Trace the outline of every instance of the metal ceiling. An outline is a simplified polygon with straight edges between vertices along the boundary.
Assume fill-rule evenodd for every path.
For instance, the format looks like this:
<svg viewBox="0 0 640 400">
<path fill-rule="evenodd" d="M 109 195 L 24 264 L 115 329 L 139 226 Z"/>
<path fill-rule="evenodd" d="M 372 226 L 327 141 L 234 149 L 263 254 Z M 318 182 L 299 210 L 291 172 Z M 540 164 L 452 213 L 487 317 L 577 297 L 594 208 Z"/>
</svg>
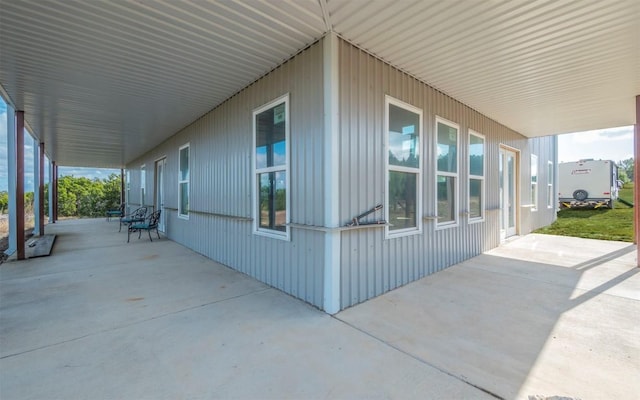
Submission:
<svg viewBox="0 0 640 400">
<path fill-rule="evenodd" d="M 635 118 L 634 97 L 640 93 L 640 4 L 637 0 L 559 1 L 413 1 L 379 0 L 366 2 L 342 0 L 214 1 L 177 2 L 172 0 L 105 1 L 67 0 L 0 0 L 0 83 L 3 96 L 25 114 L 26 121 L 59 165 L 118 168 L 149 150 L 331 30 L 359 46 L 494 119 L 526 135 L 535 136 L 634 124 Z"/>
</svg>

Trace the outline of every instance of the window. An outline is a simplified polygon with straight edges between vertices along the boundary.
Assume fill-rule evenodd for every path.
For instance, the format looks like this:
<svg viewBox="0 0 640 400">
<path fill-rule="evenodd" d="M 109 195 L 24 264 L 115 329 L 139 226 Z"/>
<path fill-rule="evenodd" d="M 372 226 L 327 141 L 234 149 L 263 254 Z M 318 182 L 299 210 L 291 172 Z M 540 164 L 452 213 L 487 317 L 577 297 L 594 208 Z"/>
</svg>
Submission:
<svg viewBox="0 0 640 400">
<path fill-rule="evenodd" d="M 146 166 L 142 164 L 140 171 L 140 205 L 143 206 L 145 205 L 145 198 L 146 178 Z"/>
<path fill-rule="evenodd" d="M 386 100 L 387 140 L 388 155 L 387 166 L 387 205 L 386 209 L 388 224 L 387 233 L 393 235 L 405 233 L 421 232 L 421 168 L 420 143 L 422 111 L 414 107 L 387 96 Z"/>
<path fill-rule="evenodd" d="M 550 161 L 548 161 L 547 166 L 547 208 L 553 208 L 555 202 L 554 199 L 555 198 L 554 194 L 554 190 L 553 188 L 554 184 L 553 163 Z"/>
<path fill-rule="evenodd" d="M 255 148 L 254 154 L 256 202 L 255 207 L 255 233 L 288 239 L 289 235 L 289 230 L 287 225 L 289 221 L 289 181 L 288 177 L 289 151 L 289 119 L 288 94 L 254 111 L 253 115 Z"/>
<path fill-rule="evenodd" d="M 190 171 L 189 163 L 190 153 L 190 144 L 188 143 L 179 148 L 179 174 L 178 181 L 179 185 L 178 210 L 178 217 L 185 219 L 188 219 L 189 215 L 189 193 Z"/>
<path fill-rule="evenodd" d="M 485 141 L 484 137 L 474 132 L 469 131 L 469 189 L 468 208 L 470 221 L 481 220 L 484 218 L 484 147 Z"/>
<path fill-rule="evenodd" d="M 437 221 L 439 226 L 454 225 L 457 223 L 457 191 L 458 169 L 458 125 L 444 120 L 440 118 L 436 118 L 437 155 L 436 166 L 436 186 Z"/>
<path fill-rule="evenodd" d="M 531 155 L 531 197 L 532 211 L 537 211 L 538 205 L 537 198 L 538 200 L 538 157 L 535 155 Z"/>
</svg>

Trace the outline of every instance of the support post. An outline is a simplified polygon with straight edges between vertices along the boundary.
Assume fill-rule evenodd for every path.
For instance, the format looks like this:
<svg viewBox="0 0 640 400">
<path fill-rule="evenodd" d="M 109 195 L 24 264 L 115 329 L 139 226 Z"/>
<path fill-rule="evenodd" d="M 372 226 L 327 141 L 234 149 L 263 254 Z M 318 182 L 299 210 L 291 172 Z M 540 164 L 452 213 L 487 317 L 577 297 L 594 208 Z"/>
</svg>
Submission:
<svg viewBox="0 0 640 400">
<path fill-rule="evenodd" d="M 45 218 L 44 201 L 44 176 L 45 152 L 44 143 L 40 142 L 38 149 L 39 149 L 38 154 L 39 160 L 38 171 L 35 173 L 39 176 L 38 183 L 38 189 L 37 187 L 39 202 L 37 212 L 39 216 L 39 220 L 38 231 L 40 236 L 44 235 Z"/>
<path fill-rule="evenodd" d="M 52 200 L 53 206 L 53 223 L 55 223 L 58 219 L 58 166 L 56 162 L 54 160 L 53 165 L 53 196 Z"/>
<path fill-rule="evenodd" d="M 54 223 L 54 219 L 53 206 L 54 208 L 53 199 L 53 194 L 54 188 L 53 190 L 54 185 L 53 178 L 53 162 L 49 160 L 49 166 L 48 164 L 49 171 L 49 175 L 48 198 L 48 207 L 49 223 Z"/>
<path fill-rule="evenodd" d="M 7 129 L 8 171 L 8 210 L 9 240 L 8 247 L 4 254 L 10 255 L 17 251 L 17 231 L 16 227 L 17 223 L 16 192 L 16 169 L 17 165 L 16 160 L 16 124 L 15 109 L 9 104 L 7 104 Z"/>
<path fill-rule="evenodd" d="M 39 158 L 40 151 L 39 146 L 35 146 L 35 141 L 34 139 L 33 164 L 33 202 L 34 222 L 33 235 L 38 236 L 42 235 L 40 227 L 40 215 L 39 211 L 42 200 L 39 189 L 41 180 L 42 178 L 39 172 L 40 170 L 40 156 Z"/>
<path fill-rule="evenodd" d="M 636 261 L 637 266 L 640 267 L 640 246 L 638 246 L 638 240 L 640 236 L 640 213 L 639 209 L 640 205 L 640 190 L 639 185 L 640 181 L 639 177 L 640 173 L 640 164 L 639 160 L 640 154 L 640 95 L 636 95 L 636 122 L 634 126 L 634 218 L 635 238 L 634 242 L 637 248 Z"/>
<path fill-rule="evenodd" d="M 125 203 L 125 174 L 124 169 L 121 168 L 120 173 L 121 182 L 120 195 L 120 204 L 121 204 Z"/>
<path fill-rule="evenodd" d="M 17 259 L 21 260 L 25 259 L 25 236 L 24 232 L 25 226 L 24 188 L 24 111 L 16 111 L 16 190 L 15 194 L 16 200 L 16 223 Z"/>
</svg>

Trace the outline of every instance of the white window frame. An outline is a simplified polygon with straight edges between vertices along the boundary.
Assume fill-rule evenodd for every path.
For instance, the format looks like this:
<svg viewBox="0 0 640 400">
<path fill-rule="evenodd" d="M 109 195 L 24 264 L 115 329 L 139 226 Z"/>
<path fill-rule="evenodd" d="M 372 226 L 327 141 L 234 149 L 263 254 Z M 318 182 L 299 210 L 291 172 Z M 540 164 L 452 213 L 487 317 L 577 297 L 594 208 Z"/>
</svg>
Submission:
<svg viewBox="0 0 640 400">
<path fill-rule="evenodd" d="M 179 219 L 189 220 L 189 208 L 186 214 L 181 214 L 182 204 L 181 185 L 186 183 L 187 187 L 187 196 L 190 204 L 190 191 L 191 161 L 190 146 L 190 142 L 187 142 L 179 147 L 178 154 L 178 206 L 177 215 Z M 188 148 L 188 170 L 187 179 L 182 179 L 181 162 L 181 154 L 183 149 Z"/>
<path fill-rule="evenodd" d="M 486 137 L 478 132 L 469 129 L 469 134 L 468 171 L 467 207 L 469 214 L 469 218 L 468 222 L 471 223 L 483 222 L 485 219 L 485 206 L 486 202 L 485 191 L 486 159 Z M 482 154 L 483 158 L 483 175 L 471 175 L 471 136 L 474 136 L 482 140 L 483 144 L 483 150 Z M 480 217 L 471 217 L 471 201 L 470 184 L 472 179 L 481 181 L 481 189 L 480 194 L 481 198 Z"/>
<path fill-rule="evenodd" d="M 416 186 L 416 194 L 415 227 L 396 230 L 390 230 L 389 226 L 385 226 L 385 236 L 387 239 L 419 234 L 423 232 L 422 213 L 422 205 L 423 201 L 422 192 L 422 176 L 424 152 L 423 137 L 423 111 L 419 108 L 387 95 L 385 98 L 385 115 L 384 124 L 385 140 L 384 144 L 385 176 L 385 219 L 389 222 L 389 181 L 390 171 L 409 173 L 415 174 L 417 179 Z M 389 165 L 389 105 L 393 105 L 419 115 L 418 142 L 417 146 L 419 153 L 418 168 L 393 165 Z"/>
<path fill-rule="evenodd" d="M 290 119 L 289 92 L 253 110 L 252 117 L 253 134 L 252 149 L 253 191 L 253 215 L 254 224 L 253 234 L 283 240 L 290 241 L 290 226 L 291 192 L 290 188 L 291 184 L 290 173 Z M 285 166 L 281 165 L 263 168 L 257 168 L 256 159 L 256 116 L 261 113 L 274 107 L 282 103 L 285 105 Z M 286 192 L 285 199 L 286 203 L 285 218 L 286 227 L 284 232 L 263 228 L 260 227 L 259 214 L 260 214 L 259 205 L 260 204 L 259 197 L 259 175 L 264 173 L 285 171 L 285 177 L 286 181 L 285 188 Z"/>
<path fill-rule="evenodd" d="M 552 161 L 548 161 L 547 166 L 547 209 L 553 209 L 555 202 L 555 195 L 553 187 L 554 185 L 554 170 Z"/>
<path fill-rule="evenodd" d="M 146 164 L 142 164 L 140 168 L 140 207 L 145 206 L 146 184 Z"/>
<path fill-rule="evenodd" d="M 534 212 L 538 210 L 539 184 L 538 186 L 539 179 L 538 160 L 538 156 L 534 154 L 531 154 L 530 177 L 531 175 L 531 200 L 532 202 L 531 207 L 531 211 Z M 535 167 L 536 174 L 534 175 L 533 170 L 534 172 L 534 165 Z M 535 176 L 535 180 L 534 181 L 534 176 Z"/>
<path fill-rule="evenodd" d="M 438 176 L 453 177 L 455 180 L 453 206 L 454 207 L 453 214 L 454 219 L 451 221 L 439 222 L 436 218 L 436 229 L 444 229 L 459 226 L 459 207 L 458 203 L 460 188 L 460 181 L 459 177 L 460 173 L 460 126 L 458 124 L 436 115 L 434 127 L 434 160 L 435 182 L 434 194 L 436 213 L 437 215 L 438 205 Z M 437 153 L 438 145 L 438 122 L 456 129 L 456 172 L 454 173 L 438 170 L 438 157 Z"/>
</svg>

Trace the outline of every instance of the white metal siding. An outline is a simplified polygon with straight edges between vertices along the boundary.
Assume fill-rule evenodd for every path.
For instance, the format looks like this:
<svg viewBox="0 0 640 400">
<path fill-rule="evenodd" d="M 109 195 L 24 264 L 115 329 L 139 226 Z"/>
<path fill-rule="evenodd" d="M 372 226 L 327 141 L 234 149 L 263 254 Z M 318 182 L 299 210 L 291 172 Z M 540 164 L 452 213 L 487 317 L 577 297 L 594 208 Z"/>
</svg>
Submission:
<svg viewBox="0 0 640 400">
<path fill-rule="evenodd" d="M 147 169 L 147 193 L 152 194 L 156 159 L 167 156 L 166 189 L 167 234 L 170 238 L 205 255 L 317 306 L 322 307 L 325 233 L 315 228 L 324 226 L 324 131 L 322 45 L 316 44 L 227 101 L 143 157 L 133 162 L 131 193 L 135 196 L 137 168 L 144 163 Z M 340 215 L 341 223 L 384 201 L 385 180 L 384 127 L 384 99 L 387 94 L 423 110 L 423 215 L 435 215 L 434 128 L 436 115 L 460 125 L 458 199 L 460 211 L 466 211 L 467 182 L 468 128 L 486 136 L 485 222 L 468 224 L 467 215 L 459 214 L 459 227 L 436 230 L 434 220 L 423 220 L 424 233 L 386 240 L 380 227 L 342 231 L 341 236 L 341 308 L 345 308 L 467 259 L 499 244 L 498 154 L 500 143 L 520 150 L 520 200 L 529 198 L 529 157 L 535 145 L 542 166 L 553 152 L 552 140 L 526 138 L 344 41 L 340 41 L 339 57 L 340 127 Z M 252 231 L 252 110 L 286 93 L 290 93 L 291 157 L 291 219 L 293 224 L 308 225 L 311 229 L 292 227 L 291 242 L 254 235 Z M 190 193 L 191 211 L 188 220 L 177 219 L 178 147 L 190 142 Z M 520 209 L 520 232 L 525 233 L 540 221 L 532 222 L 529 209 Z M 545 184 L 542 172 L 540 185 Z"/>
<path fill-rule="evenodd" d="M 384 239 L 384 229 L 374 227 L 343 232 L 341 253 L 342 279 L 341 300 L 343 309 L 479 254 L 498 245 L 500 240 L 498 175 L 499 145 L 503 144 L 521 150 L 520 184 L 521 188 L 520 200 L 529 199 L 529 168 L 530 147 L 535 144 L 540 164 L 546 166 L 548 155 L 553 153 L 550 139 L 528 139 L 457 101 L 346 42 L 340 41 L 340 109 L 341 121 L 340 166 L 341 220 L 346 223 L 354 216 L 384 201 L 385 182 L 384 125 L 384 97 L 389 95 L 423 110 L 423 192 L 422 203 L 424 216 L 435 216 L 435 151 L 434 129 L 436 115 L 460 125 L 459 147 L 458 210 L 467 211 L 468 157 L 468 129 L 485 135 L 485 222 L 469 224 L 463 212 L 459 216 L 459 226 L 435 230 L 435 220 L 422 220 L 424 230 L 422 234 L 388 239 Z M 537 227 L 540 223 L 531 221 L 530 210 L 522 208 L 521 213 L 521 233 L 529 232 L 532 225 Z M 546 207 L 537 214 L 549 216 Z M 544 177 L 538 185 L 547 184 Z"/>
<path fill-rule="evenodd" d="M 535 215 L 530 221 L 529 229 L 525 233 L 529 232 L 550 224 L 555 220 L 556 216 L 558 202 L 554 200 L 552 209 L 547 207 L 547 192 L 548 184 L 547 169 L 548 161 L 552 161 L 555 170 L 558 164 L 555 151 L 557 144 L 557 136 L 548 136 L 530 140 L 529 139 L 530 153 L 538 156 L 538 207 Z M 557 198 L 557 181 L 553 185 L 554 199 Z"/>
<path fill-rule="evenodd" d="M 168 237 L 206 256 L 304 300 L 318 307 L 322 307 L 324 260 L 324 232 L 292 228 L 291 242 L 253 235 L 252 215 L 254 203 L 252 197 L 253 174 L 252 165 L 253 143 L 252 110 L 286 93 L 290 94 L 291 157 L 290 162 L 291 202 L 289 206 L 292 223 L 322 226 L 324 216 L 323 177 L 323 117 L 322 46 L 318 42 L 202 117 L 143 157 L 130 164 L 134 169 L 146 163 L 148 196 L 152 196 L 155 176 L 155 160 L 164 156 L 168 157 L 165 178 L 165 201 Z M 177 219 L 178 197 L 178 147 L 190 142 L 190 211 L 188 220 Z M 132 180 L 132 195 L 139 191 L 139 182 Z"/>
</svg>

